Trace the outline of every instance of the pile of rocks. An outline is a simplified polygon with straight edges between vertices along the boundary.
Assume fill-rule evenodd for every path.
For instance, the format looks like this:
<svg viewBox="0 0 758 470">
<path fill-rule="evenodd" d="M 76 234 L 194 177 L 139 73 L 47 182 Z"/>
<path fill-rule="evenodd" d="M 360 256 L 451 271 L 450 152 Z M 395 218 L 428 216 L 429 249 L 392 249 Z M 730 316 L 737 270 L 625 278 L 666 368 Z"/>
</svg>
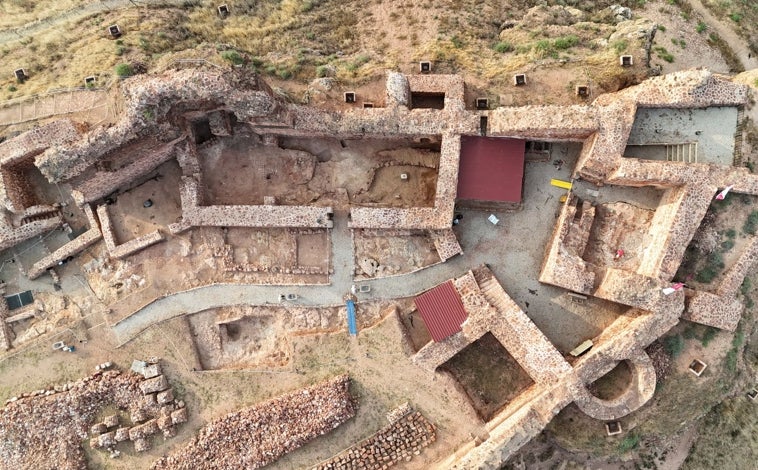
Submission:
<svg viewBox="0 0 758 470">
<path fill-rule="evenodd" d="M 160 459 L 152 465 L 152 469 L 195 469 L 200 462 L 204 469 L 250 469 L 259 468 L 274 461 L 286 453 L 298 448 L 314 438 L 331 431 L 355 415 L 355 408 L 348 390 L 349 378 L 344 375 L 313 386 L 289 393 L 246 409 L 228 415 L 205 426 L 189 444 Z"/>
<path fill-rule="evenodd" d="M 392 423 L 364 441 L 348 449 L 315 467 L 314 470 L 361 469 L 385 469 L 398 463 L 410 461 L 415 455 L 419 455 L 422 449 L 437 440 L 434 426 L 418 412 L 411 412 L 407 405 L 388 415 L 388 419 L 397 419 Z"/>
<path fill-rule="evenodd" d="M 133 442 L 135 451 L 140 452 L 148 450 L 150 446 L 149 437 L 161 431 L 165 439 L 176 435 L 176 425 L 186 422 L 188 417 L 184 402 L 180 400 L 174 401 L 173 392 L 161 370 L 160 366 L 157 362 L 149 363 L 141 361 L 134 361 L 132 365 L 132 371 L 142 375 L 142 380 L 137 384 L 142 394 L 141 406 L 132 409 L 130 415 L 131 426 L 116 427 L 120 424 L 118 415 L 106 416 L 103 421 L 92 426 L 90 444 L 93 449 L 108 449 L 115 458 L 118 454 L 115 448 L 117 443 L 129 440 Z"/>
<path fill-rule="evenodd" d="M 164 415 L 168 414 L 172 427 L 179 422 L 186 419 L 186 409 L 180 404 L 159 405 L 156 401 L 147 403 L 140 385 L 145 382 L 144 376 L 99 368 L 92 376 L 68 383 L 11 398 L 0 411 L 0 468 L 42 468 L 75 469 L 86 468 L 86 460 L 81 443 L 91 431 L 97 435 L 93 447 L 112 448 L 124 437 L 123 427 L 110 431 L 118 426 L 119 416 L 112 414 L 96 424 L 95 419 L 105 407 L 112 406 L 127 413 L 153 419 L 160 431 L 162 425 L 166 428 Z"/>
</svg>

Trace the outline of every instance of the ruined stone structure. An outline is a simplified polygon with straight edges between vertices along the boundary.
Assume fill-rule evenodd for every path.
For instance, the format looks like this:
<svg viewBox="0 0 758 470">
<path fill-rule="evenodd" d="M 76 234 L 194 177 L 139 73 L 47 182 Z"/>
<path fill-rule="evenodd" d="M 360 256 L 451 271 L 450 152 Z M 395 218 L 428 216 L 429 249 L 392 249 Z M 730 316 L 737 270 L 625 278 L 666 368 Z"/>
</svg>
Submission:
<svg viewBox="0 0 758 470">
<path fill-rule="evenodd" d="M 717 190 L 732 186 L 735 193 L 758 195 L 758 178 L 739 166 L 645 160 L 624 155 L 638 108 L 703 108 L 711 106 L 742 107 L 748 98 L 746 87 L 704 70 L 686 71 L 651 79 L 617 93 L 602 95 L 589 105 L 505 107 L 475 111 L 466 108 L 461 76 L 387 74 L 385 107 L 329 111 L 285 103 L 260 77 L 237 70 L 196 69 L 133 77 L 120 85 L 125 103 L 121 119 L 113 126 L 87 129 L 65 119 L 0 143 L 0 249 L 6 249 L 61 225 L 60 201 L 40 201 L 27 175 L 38 172 L 52 185 L 70 185 L 72 198 L 87 217 L 87 231 L 33 265 L 28 274 L 32 279 L 103 238 L 110 257 L 122 258 L 180 232 L 199 226 L 281 228 L 323 230 L 333 228 L 333 207 L 316 205 L 281 205 L 271 196 L 258 205 L 211 205 L 198 151 L 205 142 L 233 135 L 241 125 L 257 135 L 264 144 L 274 146 L 283 137 L 335 137 L 341 139 L 431 139 L 441 143 L 433 205 L 426 207 L 390 207 L 350 206 L 350 229 L 428 230 L 442 262 L 463 251 L 452 230 L 462 135 L 486 135 L 553 142 L 572 141 L 583 145 L 573 177 L 601 186 L 653 187 L 664 191 L 646 232 L 648 242 L 634 266 L 604 264 L 587 256 L 591 234 L 601 210 L 579 192 L 569 192 L 544 255 L 539 281 L 625 306 L 625 312 L 593 339 L 593 348 L 579 358 L 567 360 L 502 288 L 487 267 L 479 267 L 453 280 L 468 316 L 459 333 L 422 347 L 412 359 L 420 367 L 432 372 L 488 332 L 493 335 L 535 382 L 487 423 L 488 438 L 465 445 L 436 467 L 459 469 L 498 467 L 572 401 L 589 416 L 611 421 L 637 409 L 652 397 L 656 376 L 645 348 L 682 318 L 733 331 L 744 308 L 734 294 L 758 256 L 758 241 L 754 237 L 713 293 L 686 289 L 665 295 L 687 249 Z M 181 218 L 159 231 L 131 240 L 117 240 L 106 202 L 109 195 L 128 187 L 174 158 L 182 171 L 180 186 Z M 271 405 L 286 425 L 295 409 L 318 416 L 317 426 L 294 425 L 294 440 L 283 434 L 271 439 L 255 434 L 270 453 L 262 455 L 227 453 L 218 466 L 255 468 L 348 419 L 353 411 L 346 394 L 346 378 L 326 386 L 327 398 L 343 397 L 328 417 L 291 397 Z M 600 400 L 586 388 L 622 361 L 628 361 L 633 377 L 631 386 L 617 400 Z M 129 438 L 143 449 L 146 437 L 186 418 L 181 413 L 151 420 L 127 431 L 100 432 L 95 445 L 106 446 Z M 211 428 L 190 445 L 189 450 L 160 459 L 155 468 L 179 467 L 190 458 L 203 458 L 206 444 L 224 448 Z M 151 400 L 171 402 L 162 382 L 151 378 L 142 384 Z M 5 322 L 0 330 L 0 349 L 11 346 Z M 255 418 L 270 408 L 258 408 L 246 412 Z M 431 97 L 439 108 L 417 106 Z M 335 469 L 351 459 L 335 456 Z M 226 420 L 242 429 L 235 415 Z"/>
<path fill-rule="evenodd" d="M 28 393 L 9 399 L 0 411 L 0 439 L 3 443 L 0 455 L 4 466 L 11 468 L 82 468 L 87 466 L 81 441 L 89 436 L 92 449 L 113 449 L 117 442 L 132 440 L 137 451 L 147 450 L 150 446 L 149 439 L 154 433 L 162 432 L 165 438 L 175 435 L 176 426 L 187 420 L 187 411 L 183 402 L 175 402 L 170 394 L 172 390 L 163 375 L 158 375 L 164 399 L 156 400 L 155 394 L 144 395 L 144 385 L 149 379 L 134 373 L 98 368 L 94 374 L 76 381 Z M 128 420 L 124 417 L 123 422 L 132 421 L 133 426 L 118 426 L 121 421 L 117 415 L 111 415 L 99 422 L 95 421 L 97 415 L 109 404 L 129 414 Z"/>
<path fill-rule="evenodd" d="M 360 443 L 346 450 L 313 468 L 319 470 L 344 470 L 357 468 L 372 469 L 385 469 L 399 463 L 411 461 L 414 456 L 420 454 L 423 448 L 436 441 L 436 434 L 434 426 L 419 413 L 408 409 L 406 413 L 394 418 L 389 425 Z"/>
<path fill-rule="evenodd" d="M 327 433 L 354 416 L 355 411 L 352 399 L 348 391 L 349 380 L 347 376 L 339 376 L 322 383 L 289 393 L 247 409 L 232 413 L 205 426 L 189 444 L 156 461 L 151 468 L 158 469 L 180 469 L 193 467 L 199 462 L 205 462 L 208 468 L 220 469 L 259 468 L 273 462 L 285 453 L 298 448 L 317 436 Z"/>
</svg>

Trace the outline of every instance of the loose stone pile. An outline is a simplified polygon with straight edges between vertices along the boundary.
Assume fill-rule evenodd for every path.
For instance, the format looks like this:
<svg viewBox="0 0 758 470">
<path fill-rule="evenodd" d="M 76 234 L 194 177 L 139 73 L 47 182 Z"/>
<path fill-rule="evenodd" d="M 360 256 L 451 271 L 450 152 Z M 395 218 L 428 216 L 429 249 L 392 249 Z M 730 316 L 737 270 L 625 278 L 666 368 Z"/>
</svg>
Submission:
<svg viewBox="0 0 758 470">
<path fill-rule="evenodd" d="M 51 389 L 37 391 L 9 399 L 0 411 L 0 467 L 12 469 L 36 469 L 40 468 L 73 469 L 87 468 L 86 462 L 81 443 L 91 432 L 96 435 L 91 442 L 93 447 L 113 449 L 116 443 L 130 438 L 133 430 L 142 426 L 124 427 L 109 431 L 117 426 L 120 420 L 118 415 L 110 415 L 95 423 L 96 418 L 106 406 L 114 406 L 119 410 L 130 413 L 132 422 L 146 421 L 155 423 L 157 429 L 164 430 L 161 424 L 164 415 L 169 414 L 172 430 L 174 425 L 186 419 L 186 409 L 180 404 L 159 405 L 156 401 L 148 402 L 140 387 L 146 380 L 141 375 L 113 370 L 104 370 L 99 367 L 93 375 L 74 382 L 56 386 Z M 135 434 L 135 449 L 138 442 Z"/>
<path fill-rule="evenodd" d="M 205 426 L 189 444 L 156 461 L 152 469 L 195 469 L 199 467 L 206 469 L 250 469 L 259 468 L 274 461 L 286 453 L 298 448 L 317 436 L 327 433 L 354 416 L 355 412 L 353 401 L 348 391 L 349 377 L 343 375 L 313 386 L 289 393 L 246 409 L 232 413 Z"/>
<path fill-rule="evenodd" d="M 422 449 L 437 440 L 434 426 L 418 412 L 411 412 L 409 407 L 399 409 L 409 413 L 400 416 L 396 413 L 387 417 L 395 421 L 364 441 L 346 450 L 315 467 L 314 470 L 379 469 L 385 469 L 403 461 L 410 461 L 414 455 L 419 455 Z"/>
</svg>

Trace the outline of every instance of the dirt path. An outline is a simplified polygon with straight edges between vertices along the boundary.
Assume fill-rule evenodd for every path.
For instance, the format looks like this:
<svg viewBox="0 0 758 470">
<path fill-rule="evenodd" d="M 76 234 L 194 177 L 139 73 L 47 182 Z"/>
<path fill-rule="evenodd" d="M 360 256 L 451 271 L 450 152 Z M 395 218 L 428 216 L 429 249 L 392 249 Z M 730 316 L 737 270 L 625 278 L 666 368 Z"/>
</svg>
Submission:
<svg viewBox="0 0 758 470">
<path fill-rule="evenodd" d="M 705 7 L 700 0 L 690 0 L 690 4 L 695 12 L 702 17 L 704 22 L 709 26 L 707 27 L 715 30 L 737 55 L 746 70 L 758 68 L 758 57 L 752 56 L 748 47 L 744 40 L 728 25 L 723 23 L 711 14 Z"/>
</svg>

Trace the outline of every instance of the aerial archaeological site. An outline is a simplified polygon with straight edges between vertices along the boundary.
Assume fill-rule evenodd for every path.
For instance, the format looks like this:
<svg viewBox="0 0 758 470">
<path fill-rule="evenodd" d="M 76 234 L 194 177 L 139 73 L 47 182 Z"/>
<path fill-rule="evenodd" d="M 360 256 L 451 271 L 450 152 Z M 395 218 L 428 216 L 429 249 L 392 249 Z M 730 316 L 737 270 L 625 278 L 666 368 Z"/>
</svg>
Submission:
<svg viewBox="0 0 758 470">
<path fill-rule="evenodd" d="M 413 470 L 750 469 L 758 452 L 758 104 L 758 1 L 745 0 L 217 0 L 1 0 L 0 5 L 0 337 L 0 469 L 408 469 Z"/>
</svg>

